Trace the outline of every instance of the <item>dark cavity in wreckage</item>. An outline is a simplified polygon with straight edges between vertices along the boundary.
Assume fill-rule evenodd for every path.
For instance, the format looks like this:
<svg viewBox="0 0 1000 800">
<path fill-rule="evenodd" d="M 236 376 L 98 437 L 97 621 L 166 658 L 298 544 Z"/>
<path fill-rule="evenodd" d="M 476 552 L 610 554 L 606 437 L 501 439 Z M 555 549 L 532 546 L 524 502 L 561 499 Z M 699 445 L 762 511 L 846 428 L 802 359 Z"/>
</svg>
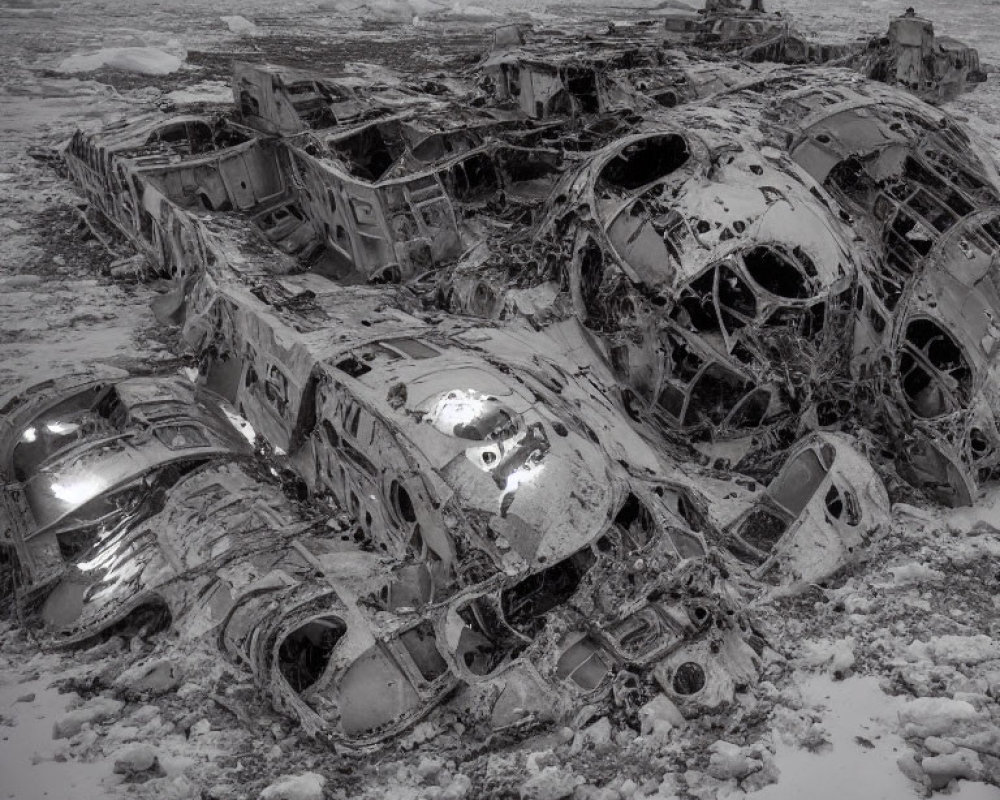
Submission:
<svg viewBox="0 0 1000 800">
<path fill-rule="evenodd" d="M 633 710 L 660 691 L 688 715 L 723 709 L 737 688 L 754 681 L 765 645 L 745 607 L 752 595 L 795 591 L 848 565 L 890 521 L 886 485 L 958 506 L 1000 470 L 1000 180 L 989 156 L 953 118 L 931 106 L 983 79 L 975 50 L 935 37 L 928 21 L 909 15 L 893 21 L 886 37 L 849 47 L 808 42 L 778 16 L 712 2 L 709 9 L 597 32 L 580 28 L 536 37 L 520 26 L 501 27 L 481 64 L 465 74 L 364 91 L 279 66 L 235 65 L 233 108 L 200 114 L 151 115 L 73 137 L 62 155 L 89 202 L 92 221 L 131 243 L 170 284 L 154 307 L 160 319 L 180 325 L 197 358 L 196 376 L 71 377 L 12 392 L 0 401 L 1 553 L 15 576 L 16 603 L 49 644 L 69 647 L 137 623 L 214 647 L 250 672 L 274 705 L 335 746 L 369 748 L 397 735 L 443 702 L 494 731 L 546 720 L 582 720 L 613 704 Z"/>
</svg>

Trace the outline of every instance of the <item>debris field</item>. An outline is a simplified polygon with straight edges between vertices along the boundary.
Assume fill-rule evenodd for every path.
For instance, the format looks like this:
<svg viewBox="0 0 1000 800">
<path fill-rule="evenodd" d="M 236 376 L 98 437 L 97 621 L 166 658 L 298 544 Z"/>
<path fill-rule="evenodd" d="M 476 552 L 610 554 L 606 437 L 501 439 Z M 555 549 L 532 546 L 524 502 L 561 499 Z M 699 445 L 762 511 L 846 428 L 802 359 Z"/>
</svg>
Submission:
<svg viewBox="0 0 1000 800">
<path fill-rule="evenodd" d="M 978 54 L 908 10 L 876 38 L 828 44 L 803 34 L 783 15 L 711 0 L 702 11 L 669 8 L 626 21 L 496 26 L 482 55 L 386 81 L 352 82 L 296 66 L 236 60 L 230 102 L 167 103 L 31 150 L 37 169 L 71 182 L 81 198 L 66 236 L 89 247 L 84 269 L 100 264 L 107 287 L 152 310 L 143 333 L 161 353 L 12 382 L 0 398 L 0 593 L 6 605 L 2 663 L 28 672 L 0 686 L 11 707 L 71 692 L 71 708 L 53 723 L 54 750 L 33 762 L 115 764 L 100 785 L 123 796 L 309 798 L 362 796 L 576 798 L 793 796 L 850 748 L 870 755 L 883 797 L 950 789 L 988 798 L 1000 784 L 1000 648 L 996 618 L 1000 522 L 1000 175 L 990 147 L 943 106 L 988 79 Z M 864 698 L 871 718 L 849 736 L 822 714 Z M 72 67 L 135 65 L 116 52 Z M 244 17 L 223 17 L 233 34 L 261 35 Z M 17 720 L 0 704 L 0 721 L 16 738 Z M 897 721 L 868 738 L 878 714 Z"/>
</svg>

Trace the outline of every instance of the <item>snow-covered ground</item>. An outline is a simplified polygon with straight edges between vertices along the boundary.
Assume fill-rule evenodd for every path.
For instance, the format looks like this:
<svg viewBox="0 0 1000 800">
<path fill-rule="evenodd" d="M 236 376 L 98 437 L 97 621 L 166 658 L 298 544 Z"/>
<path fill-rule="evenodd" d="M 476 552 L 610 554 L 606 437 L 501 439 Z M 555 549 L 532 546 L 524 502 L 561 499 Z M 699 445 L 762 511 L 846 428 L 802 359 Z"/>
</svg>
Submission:
<svg viewBox="0 0 1000 800">
<path fill-rule="evenodd" d="M 973 509 L 958 511 L 896 506 L 893 527 L 862 563 L 834 587 L 760 605 L 757 610 L 772 650 L 761 683 L 725 713 L 681 722 L 665 710 L 651 710 L 649 726 L 637 731 L 606 718 L 583 730 L 543 729 L 517 740 L 498 737 L 485 745 L 454 717 L 433 717 L 382 754 L 368 758 L 330 753 L 265 708 L 244 674 L 200 651 L 185 650 L 171 638 L 119 639 L 74 654 L 45 653 L 11 620 L 0 622 L 0 798 L 61 800 L 115 797 L 184 798 L 438 798 L 520 797 L 532 800 L 700 797 L 905 799 L 940 793 L 965 799 L 1000 797 L 1000 489 L 991 489 Z M 77 225 L 74 189 L 27 153 L 28 148 L 55 144 L 80 126 L 93 129 L 125 114 L 169 102 L 224 101 L 227 53 L 261 54 L 300 62 L 318 58 L 347 74 L 368 75 L 386 70 L 417 46 L 425 62 L 440 60 L 457 41 L 474 42 L 492 23 L 513 15 L 542 22 L 568 14 L 603 15 L 604 4 L 552 4 L 515 0 L 488 3 L 434 0 L 0 0 L 0 385 L 7 386 L 97 364 L 123 369 L 179 362 L 174 333 L 157 326 L 148 310 L 152 287 L 109 277 L 129 270 Z M 847 39 L 880 31 L 904 3 L 883 0 L 772 0 L 817 35 Z M 919 9 L 944 32 L 978 46 L 985 63 L 1000 64 L 1000 7 L 985 0 L 924 0 Z M 952 108 L 1000 152 L 1000 75 L 954 104 Z"/>
</svg>

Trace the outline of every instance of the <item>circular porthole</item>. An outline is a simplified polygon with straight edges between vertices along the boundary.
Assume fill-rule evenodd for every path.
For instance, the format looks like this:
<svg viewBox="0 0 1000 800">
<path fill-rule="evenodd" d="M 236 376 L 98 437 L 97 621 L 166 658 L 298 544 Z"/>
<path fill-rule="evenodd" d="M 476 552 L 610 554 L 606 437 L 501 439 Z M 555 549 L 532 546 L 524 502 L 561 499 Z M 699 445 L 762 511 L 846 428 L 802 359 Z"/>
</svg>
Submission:
<svg viewBox="0 0 1000 800">
<path fill-rule="evenodd" d="M 690 615 L 695 624 L 703 627 L 711 620 L 711 612 L 705 606 L 699 605 L 694 607 L 690 611 Z"/>
<path fill-rule="evenodd" d="M 672 681 L 673 690 L 679 695 L 688 696 L 695 694 L 704 688 L 706 681 L 706 676 L 703 668 L 695 662 L 685 662 L 678 667 Z"/>
</svg>

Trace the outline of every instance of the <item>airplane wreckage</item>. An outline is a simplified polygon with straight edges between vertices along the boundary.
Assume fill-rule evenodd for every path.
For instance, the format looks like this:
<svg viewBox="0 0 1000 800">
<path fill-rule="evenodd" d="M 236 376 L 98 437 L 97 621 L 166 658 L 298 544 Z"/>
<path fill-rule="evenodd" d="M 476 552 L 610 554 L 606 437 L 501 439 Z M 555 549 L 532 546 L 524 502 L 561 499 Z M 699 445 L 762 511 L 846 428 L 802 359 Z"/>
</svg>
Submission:
<svg viewBox="0 0 1000 800">
<path fill-rule="evenodd" d="M 197 377 L 66 377 L 0 399 L 0 472 L 4 477 L 0 548 L 17 571 L 17 604 L 54 645 L 71 646 L 137 623 L 207 642 L 250 671 L 274 705 L 335 746 L 366 748 L 386 741 L 445 701 L 496 730 L 536 720 L 581 718 L 608 704 L 631 707 L 662 690 L 686 715 L 723 708 L 735 689 L 754 680 L 764 645 L 747 610 L 748 597 L 827 579 L 890 523 L 884 475 L 949 505 L 968 504 L 1000 468 L 1000 178 L 989 156 L 952 117 L 919 99 L 942 100 L 981 78 L 976 52 L 935 38 L 928 22 L 909 14 L 893 22 L 887 38 L 853 48 L 810 45 L 776 16 L 728 8 L 603 31 L 532 34 L 514 25 L 496 31 L 491 50 L 471 73 L 362 91 L 285 67 L 236 65 L 233 110 L 143 117 L 70 140 L 63 158 L 97 215 L 136 248 L 170 284 L 155 305 L 197 351 Z"/>
</svg>

